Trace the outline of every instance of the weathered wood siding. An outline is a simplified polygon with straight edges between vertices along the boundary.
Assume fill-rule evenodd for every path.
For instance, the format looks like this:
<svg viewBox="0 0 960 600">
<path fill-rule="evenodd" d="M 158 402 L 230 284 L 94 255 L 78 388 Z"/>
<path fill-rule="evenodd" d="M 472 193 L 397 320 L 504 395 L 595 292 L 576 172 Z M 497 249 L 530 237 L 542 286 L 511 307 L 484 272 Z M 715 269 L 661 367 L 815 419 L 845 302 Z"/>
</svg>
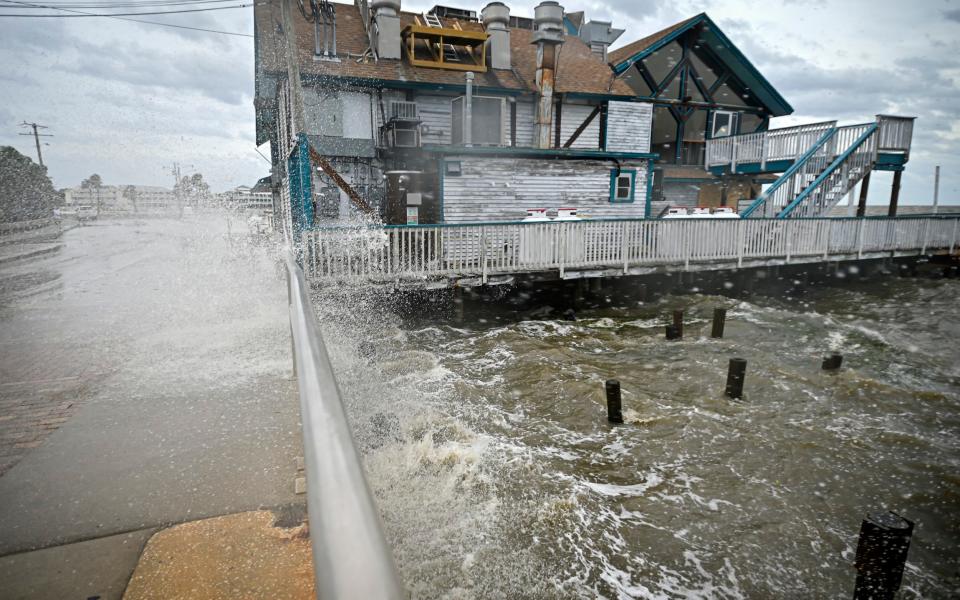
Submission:
<svg viewBox="0 0 960 600">
<path fill-rule="evenodd" d="M 428 145 L 447 145 L 451 143 L 452 127 L 452 117 L 451 102 L 454 96 L 450 95 L 417 95 L 416 100 L 419 116 L 423 125 L 422 136 L 422 143 Z"/>
<path fill-rule="evenodd" d="M 595 105 L 562 103 L 560 122 L 561 126 L 560 147 L 562 147 L 578 128 L 594 110 Z M 599 149 L 599 129 L 600 119 L 598 114 L 570 147 L 578 149 Z"/>
<path fill-rule="evenodd" d="M 535 106 L 532 101 L 524 100 L 517 100 L 516 105 L 517 120 L 516 127 L 516 145 L 519 147 L 532 147 L 534 136 L 535 110 Z"/>
<path fill-rule="evenodd" d="M 449 156 L 447 161 L 460 161 L 462 174 L 458 176 L 444 175 L 442 187 L 444 220 L 449 223 L 489 221 L 515 221 L 526 217 L 526 208 L 543 208 L 576 207 L 587 217 L 644 217 L 647 192 L 647 160 L 623 161 L 623 169 L 636 169 L 635 198 L 633 203 L 610 203 L 610 176 L 613 165 L 608 161 L 576 160 L 570 161 L 515 157 L 489 158 L 470 156 Z"/>
<path fill-rule="evenodd" d="M 613 152 L 641 152 L 645 153 L 650 151 L 650 141 L 652 118 L 652 104 L 614 101 L 610 101 L 608 106 L 607 127 L 606 150 Z"/>
</svg>

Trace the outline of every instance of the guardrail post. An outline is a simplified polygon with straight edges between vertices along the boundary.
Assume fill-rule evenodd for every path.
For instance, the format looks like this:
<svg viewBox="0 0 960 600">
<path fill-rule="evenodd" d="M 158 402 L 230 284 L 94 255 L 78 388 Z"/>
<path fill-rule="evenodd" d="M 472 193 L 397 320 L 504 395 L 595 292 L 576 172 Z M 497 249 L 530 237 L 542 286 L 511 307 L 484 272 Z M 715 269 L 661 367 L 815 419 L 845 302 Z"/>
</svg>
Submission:
<svg viewBox="0 0 960 600">
<path fill-rule="evenodd" d="M 737 263 L 737 267 L 740 268 L 742 267 L 744 251 L 744 247 L 743 220 L 737 220 L 737 246 L 738 250 Z"/>
<path fill-rule="evenodd" d="M 767 133 L 765 133 L 761 139 L 761 171 L 765 171 L 766 164 L 767 158 Z"/>
<path fill-rule="evenodd" d="M 952 255 L 955 247 L 958 228 L 958 223 L 960 220 L 954 219 L 953 231 L 951 235 L 950 254 Z"/>
<path fill-rule="evenodd" d="M 859 259 L 857 260 L 862 259 L 863 251 L 863 235 L 866 219 L 861 216 L 858 229 L 858 250 L 857 254 Z"/>
<path fill-rule="evenodd" d="M 485 285 L 487 282 L 487 251 L 486 228 L 481 225 L 480 251 L 481 249 L 481 283 Z"/>
<path fill-rule="evenodd" d="M 736 173 L 737 161 L 737 156 L 738 142 L 736 136 L 733 136 L 731 146 L 731 173 L 734 174 Z"/>
<path fill-rule="evenodd" d="M 620 233 L 621 235 L 621 251 L 624 275 L 628 274 L 629 266 L 629 255 L 628 232 L 628 223 L 625 221 L 621 223 Z"/>
<path fill-rule="evenodd" d="M 567 240 L 566 229 L 566 223 L 560 223 L 556 229 L 557 239 L 554 240 L 555 247 L 557 248 L 557 254 L 559 265 L 559 275 L 562 280 L 564 278 L 565 270 L 566 238 Z"/>
<path fill-rule="evenodd" d="M 927 239 L 929 220 L 924 218 L 923 226 L 921 230 L 921 250 L 920 255 L 923 256 L 926 252 L 927 243 Z"/>
<path fill-rule="evenodd" d="M 826 237 L 824 245 L 823 258 L 825 262 L 828 259 L 830 246 L 830 242 L 832 237 L 833 221 L 825 220 L 820 223 L 826 225 Z"/>
<path fill-rule="evenodd" d="M 789 263 L 791 256 L 792 242 L 791 219 L 786 219 L 784 226 L 784 234 L 786 238 L 786 263 Z"/>
</svg>

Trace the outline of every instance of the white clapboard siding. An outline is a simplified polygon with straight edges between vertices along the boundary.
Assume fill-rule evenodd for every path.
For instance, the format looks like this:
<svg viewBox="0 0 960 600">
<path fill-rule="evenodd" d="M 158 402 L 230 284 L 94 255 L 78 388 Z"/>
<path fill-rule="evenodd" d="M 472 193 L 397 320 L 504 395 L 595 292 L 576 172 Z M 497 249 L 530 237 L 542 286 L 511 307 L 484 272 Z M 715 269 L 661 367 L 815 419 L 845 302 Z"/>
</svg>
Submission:
<svg viewBox="0 0 960 600">
<path fill-rule="evenodd" d="M 535 106 L 532 101 L 516 101 L 516 110 L 517 114 L 516 123 L 516 147 L 532 147 L 534 138 Z"/>
<path fill-rule="evenodd" d="M 452 107 L 451 102 L 455 96 L 449 95 L 418 95 L 415 100 L 417 105 L 419 116 L 424 127 L 422 138 L 424 144 L 446 145 L 451 143 L 452 127 Z"/>
<path fill-rule="evenodd" d="M 652 105 L 648 103 L 641 103 L 610 101 L 608 106 L 607 125 L 606 150 L 614 152 L 640 152 L 645 153 L 650 151 L 650 138 L 652 118 Z"/>
<path fill-rule="evenodd" d="M 577 104 L 569 104 L 563 103 L 561 110 L 561 125 L 560 146 L 562 147 L 566 142 L 594 110 L 595 105 Z M 577 149 L 599 149 L 599 143 L 600 119 L 598 114 L 570 147 Z"/>
<path fill-rule="evenodd" d="M 622 168 L 637 170 L 634 203 L 610 203 L 610 175 L 614 165 L 604 161 L 564 161 L 530 158 L 496 158 L 461 156 L 448 156 L 447 161 L 460 161 L 462 175 L 458 176 L 445 176 L 443 182 L 443 209 L 445 223 L 458 223 L 520 220 L 525 216 L 527 208 L 547 208 L 574 207 L 593 217 L 643 217 L 647 192 L 647 161 L 623 161 Z"/>
</svg>

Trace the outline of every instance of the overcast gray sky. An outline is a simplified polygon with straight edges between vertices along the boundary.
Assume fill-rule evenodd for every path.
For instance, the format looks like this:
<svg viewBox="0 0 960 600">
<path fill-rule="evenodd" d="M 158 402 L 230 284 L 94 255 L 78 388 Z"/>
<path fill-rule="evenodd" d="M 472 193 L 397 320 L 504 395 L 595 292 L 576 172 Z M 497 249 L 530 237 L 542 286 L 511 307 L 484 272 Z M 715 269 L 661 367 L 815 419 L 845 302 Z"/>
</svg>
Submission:
<svg viewBox="0 0 960 600">
<path fill-rule="evenodd" d="M 70 18 L 0 19 L 0 145 L 12 145 L 35 159 L 33 138 L 18 135 L 20 121 L 34 121 L 50 126 L 44 158 L 57 187 L 73 186 L 97 171 L 107 183 L 171 185 L 170 167 L 175 160 L 205 175 L 216 191 L 252 182 L 268 173 L 270 165 L 254 152 L 253 39 L 189 31 L 104 19 Z M 904 176 L 901 203 L 919 204 L 931 202 L 934 164 L 942 165 L 941 202 L 960 203 L 960 0 L 875 1 L 827 0 L 731 0 L 727 1 L 591 0 L 579 3 L 561 1 L 568 11 L 584 10 L 589 18 L 608 20 L 626 30 L 618 46 L 700 12 L 707 12 L 796 109 L 794 115 L 774 121 L 774 127 L 836 118 L 844 123 L 865 122 L 878 113 L 917 115 L 912 157 Z M 191 15 L 152 17 L 166 22 L 252 34 L 252 7 Z M 891 174 L 880 173 L 871 185 L 871 203 L 886 203 Z M 535 2 L 508 2 L 515 14 L 531 16 Z M 403 2 L 405 10 L 428 10 L 433 2 Z M 486 2 L 445 2 L 479 10 Z"/>
</svg>

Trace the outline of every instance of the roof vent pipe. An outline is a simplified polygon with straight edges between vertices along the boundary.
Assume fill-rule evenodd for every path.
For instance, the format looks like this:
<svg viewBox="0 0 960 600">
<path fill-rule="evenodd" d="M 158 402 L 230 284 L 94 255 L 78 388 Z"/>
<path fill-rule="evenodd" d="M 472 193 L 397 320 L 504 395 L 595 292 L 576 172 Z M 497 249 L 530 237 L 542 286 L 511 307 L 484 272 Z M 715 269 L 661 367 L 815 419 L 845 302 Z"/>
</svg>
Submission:
<svg viewBox="0 0 960 600">
<path fill-rule="evenodd" d="M 401 0 L 371 0 L 369 5 L 373 14 L 372 19 L 375 30 L 376 44 L 376 56 L 381 59 L 400 59 L 401 53 L 400 19 L 399 15 L 401 8 Z"/>
<path fill-rule="evenodd" d="M 489 46 L 490 66 L 494 69 L 508 69 L 512 68 L 511 57 L 509 24 L 510 18 L 510 8 L 501 2 L 491 2 L 485 6 L 481 12 L 481 19 L 486 31 L 489 35 Z"/>
<path fill-rule="evenodd" d="M 535 143 L 538 148 L 552 148 L 551 126 L 553 115 L 553 95 L 558 63 L 559 47 L 563 42 L 563 20 L 564 8 L 557 2 L 548 0 L 540 3 L 535 9 L 534 25 L 535 31 L 532 41 L 537 47 L 537 68 L 536 72 L 537 102 L 535 132 Z"/>
</svg>

